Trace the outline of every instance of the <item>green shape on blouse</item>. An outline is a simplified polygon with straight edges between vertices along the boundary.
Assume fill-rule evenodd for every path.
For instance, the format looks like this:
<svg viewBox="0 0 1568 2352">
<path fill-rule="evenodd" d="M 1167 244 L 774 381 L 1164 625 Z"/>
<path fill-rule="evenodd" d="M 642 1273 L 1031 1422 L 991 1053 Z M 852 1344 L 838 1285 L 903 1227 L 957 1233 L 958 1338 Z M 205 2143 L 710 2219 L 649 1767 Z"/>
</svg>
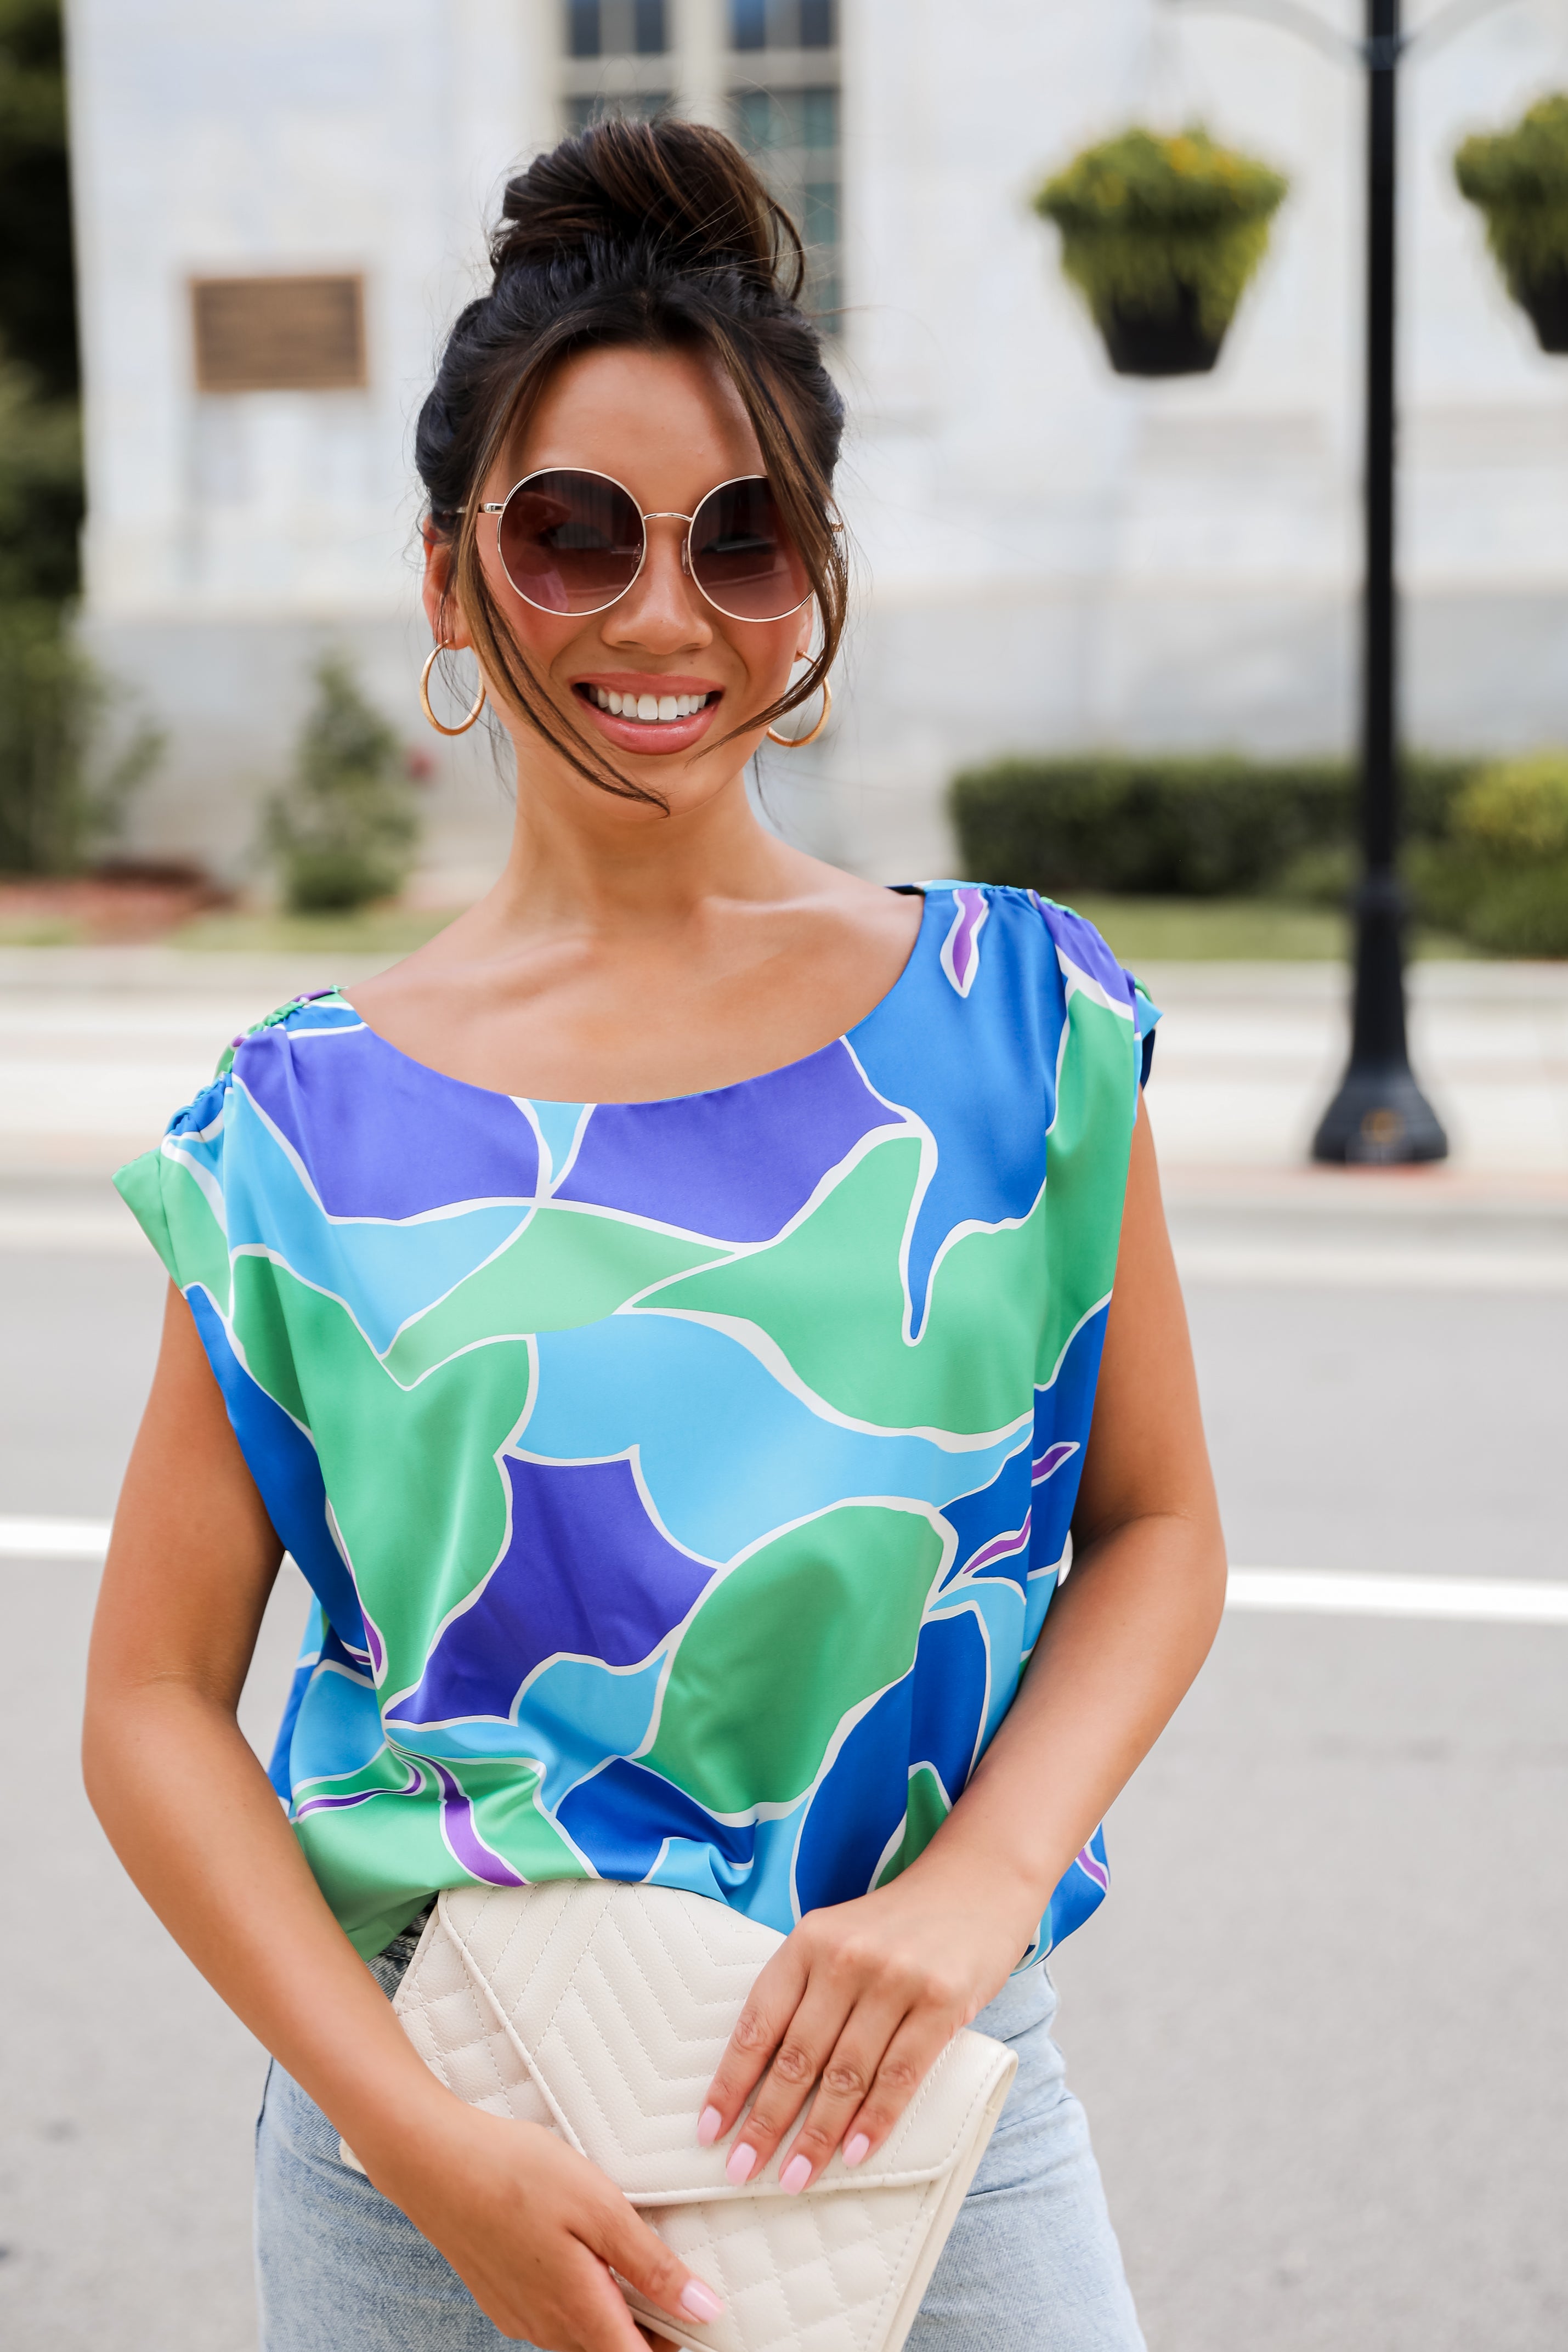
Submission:
<svg viewBox="0 0 1568 2352">
<path fill-rule="evenodd" d="M 1044 1193 L 1018 1227 L 970 1232 L 947 1250 L 935 1272 L 925 1329 L 913 1346 L 904 1336 L 905 1310 L 899 1256 L 921 1170 L 921 1142 L 900 1135 L 874 1146 L 843 1176 L 798 1229 L 768 1248 L 666 1285 L 646 1305 L 663 1311 L 690 1310 L 750 1323 L 783 1354 L 802 1383 L 837 1412 L 882 1428 L 937 1428 L 971 1436 L 1010 1426 L 1032 1379 L 1040 1327 Z M 821 1303 L 831 1297 L 839 1311 L 824 1316 Z"/>
<path fill-rule="evenodd" d="M 944 1540 L 923 1510 L 868 1504 L 840 1507 L 779 1535 L 742 1560 L 708 1592 L 680 1639 L 664 1689 L 655 1737 L 644 1761 L 714 1812 L 742 1815 L 757 1804 L 789 1805 L 818 1778 L 831 1738 L 847 1712 L 906 1673 L 913 1663 L 923 1606 L 943 1566 Z"/>
<path fill-rule="evenodd" d="M 406 1387 L 462 1349 L 534 1332 L 574 1328 L 607 1316 L 654 1284 L 729 1255 L 709 1243 L 692 1242 L 617 1216 L 548 1204 L 536 1209 L 519 1233 L 492 1259 L 464 1278 L 453 1290 L 407 1325 L 386 1352 L 387 1370 Z"/>
<path fill-rule="evenodd" d="M 887 1885 L 917 1859 L 947 1816 L 950 1807 L 936 1772 L 927 1764 L 913 1767 L 909 1774 L 907 1804 L 903 1832 L 899 1844 L 879 1872 L 875 1883 L 879 1886 Z"/>
</svg>

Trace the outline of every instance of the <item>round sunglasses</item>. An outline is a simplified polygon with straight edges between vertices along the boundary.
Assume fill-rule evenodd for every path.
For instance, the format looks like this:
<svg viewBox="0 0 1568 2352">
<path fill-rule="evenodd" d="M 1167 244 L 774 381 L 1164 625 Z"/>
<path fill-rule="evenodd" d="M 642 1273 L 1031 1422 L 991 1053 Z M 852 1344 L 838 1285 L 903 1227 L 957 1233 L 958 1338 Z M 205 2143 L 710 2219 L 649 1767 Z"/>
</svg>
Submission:
<svg viewBox="0 0 1568 2352">
<path fill-rule="evenodd" d="M 631 589 L 647 560 L 647 522 L 663 518 L 683 521 L 682 567 L 708 603 L 726 618 L 758 622 L 783 620 L 810 600 L 810 584 L 766 477 L 745 477 L 725 481 L 707 493 L 691 516 L 671 510 L 642 511 L 629 490 L 616 479 L 588 468 L 550 468 L 517 481 L 502 502 L 483 502 L 480 512 L 497 515 L 497 552 L 513 590 L 535 608 L 557 615 L 585 616 L 607 610 Z"/>
</svg>

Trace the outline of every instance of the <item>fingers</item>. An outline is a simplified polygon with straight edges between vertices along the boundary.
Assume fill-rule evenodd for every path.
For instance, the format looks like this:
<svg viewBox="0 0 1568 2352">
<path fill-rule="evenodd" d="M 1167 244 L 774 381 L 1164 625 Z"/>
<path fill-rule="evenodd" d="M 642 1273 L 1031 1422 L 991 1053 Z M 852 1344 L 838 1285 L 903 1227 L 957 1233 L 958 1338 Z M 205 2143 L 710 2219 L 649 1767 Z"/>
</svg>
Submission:
<svg viewBox="0 0 1568 2352">
<path fill-rule="evenodd" d="M 759 1976 L 714 2078 L 697 2127 L 698 2141 L 707 2146 L 734 2130 L 725 2172 L 738 2186 L 767 2166 L 800 2114 L 814 2083 L 818 2085 L 809 2114 L 779 2168 L 779 2184 L 791 2192 L 807 2187 L 842 2143 L 847 2164 L 858 2164 L 886 2139 L 925 2074 L 973 2010 L 962 1989 L 911 1952 L 906 1937 L 868 1936 L 848 1905 L 802 1924 Z M 738 2120 L 755 2084 L 755 2098 L 743 2123 Z"/>
<path fill-rule="evenodd" d="M 856 1995 L 837 1969 L 823 1967 L 813 1973 L 801 2003 L 785 2030 L 723 2170 L 737 2186 L 760 2172 L 811 2093 L 811 2085 L 833 2056 L 852 2011 L 857 2015 L 862 2037 L 875 2045 L 873 2066 L 898 2024 L 898 2010 L 866 1999 L 856 2008 Z M 851 2106 L 871 2087 L 869 2072 Z"/>
<path fill-rule="evenodd" d="M 706 2094 L 697 2129 L 698 2143 L 709 2146 L 731 2129 L 769 2063 L 799 2006 L 808 1980 L 809 1963 L 795 1937 L 782 1946 L 758 1976 Z"/>
<path fill-rule="evenodd" d="M 925 2007 L 905 2016 L 875 2055 L 876 2037 L 861 2040 L 859 2011 L 854 2021 L 855 2032 L 842 2037 L 830 2062 L 804 2126 L 796 2137 L 780 2171 L 780 2184 L 793 2190 L 808 2187 L 842 2142 L 844 2163 L 853 2169 L 884 2142 L 962 2021 Z"/>
<path fill-rule="evenodd" d="M 706 2326 L 722 2316 L 726 2307 L 721 2296 L 675 2256 L 659 2236 L 622 2198 L 602 2206 L 593 2236 L 584 2241 L 643 2298 L 690 2324 Z"/>
</svg>

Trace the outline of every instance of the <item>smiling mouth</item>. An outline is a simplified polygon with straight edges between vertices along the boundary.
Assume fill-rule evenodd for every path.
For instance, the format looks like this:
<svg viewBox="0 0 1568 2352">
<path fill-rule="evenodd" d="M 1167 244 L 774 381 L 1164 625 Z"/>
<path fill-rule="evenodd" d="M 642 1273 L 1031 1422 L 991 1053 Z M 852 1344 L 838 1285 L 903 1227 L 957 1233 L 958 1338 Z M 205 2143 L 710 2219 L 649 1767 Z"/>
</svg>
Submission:
<svg viewBox="0 0 1568 2352">
<path fill-rule="evenodd" d="M 719 691 L 656 695 L 651 691 L 637 694 L 622 693 L 584 683 L 576 687 L 576 691 L 605 714 L 646 724 L 669 723 L 691 719 L 719 699 Z"/>
</svg>

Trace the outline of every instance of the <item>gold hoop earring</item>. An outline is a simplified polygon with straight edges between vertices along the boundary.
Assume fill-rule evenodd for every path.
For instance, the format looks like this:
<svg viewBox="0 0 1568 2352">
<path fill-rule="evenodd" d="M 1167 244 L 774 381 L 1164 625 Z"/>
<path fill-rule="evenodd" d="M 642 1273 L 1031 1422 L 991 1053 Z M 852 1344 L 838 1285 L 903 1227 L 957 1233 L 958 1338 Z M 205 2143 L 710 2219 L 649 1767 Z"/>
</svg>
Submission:
<svg viewBox="0 0 1568 2352">
<path fill-rule="evenodd" d="M 803 748 L 812 742 L 821 735 L 827 724 L 831 712 L 832 701 L 831 687 L 825 677 L 821 683 L 823 708 L 818 721 L 807 733 L 793 737 L 779 734 L 771 724 L 766 730 L 767 738 L 785 749 Z"/>
<path fill-rule="evenodd" d="M 420 698 L 423 714 L 432 728 L 445 737 L 456 737 L 469 730 L 477 720 L 486 702 L 486 689 L 481 674 L 477 698 L 465 719 L 456 726 L 447 725 L 437 718 L 432 707 L 429 693 L 429 682 L 434 667 L 441 653 L 454 649 L 438 642 L 433 648 L 423 666 L 420 686 Z"/>
</svg>

